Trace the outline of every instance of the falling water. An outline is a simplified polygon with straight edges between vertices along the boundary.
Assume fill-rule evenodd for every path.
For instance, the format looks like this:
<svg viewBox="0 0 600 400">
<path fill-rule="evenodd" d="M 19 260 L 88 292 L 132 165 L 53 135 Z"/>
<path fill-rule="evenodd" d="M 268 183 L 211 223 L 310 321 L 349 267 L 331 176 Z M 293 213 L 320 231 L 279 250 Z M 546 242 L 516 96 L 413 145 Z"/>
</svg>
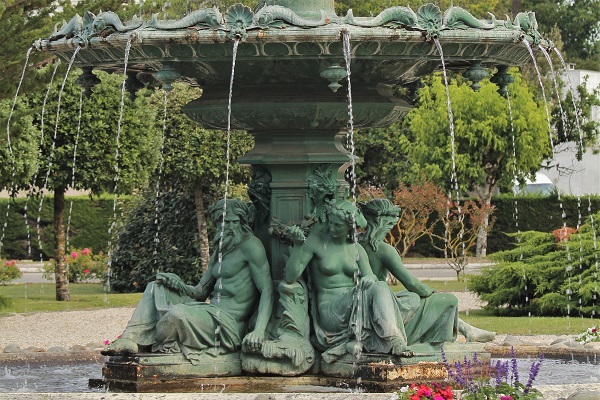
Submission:
<svg viewBox="0 0 600 400">
<path fill-rule="evenodd" d="M 28 256 L 31 257 L 31 235 L 27 212 L 28 212 L 28 204 L 29 200 L 33 195 L 35 188 L 35 183 L 37 180 L 40 168 L 40 161 L 42 157 L 44 137 L 44 126 L 45 108 L 57 70 L 61 63 L 60 58 L 56 64 L 54 69 L 42 104 L 40 126 L 40 140 L 38 148 L 38 154 L 36 160 L 36 168 L 30 184 L 24 207 L 24 218 L 26 227 L 27 241 Z M 39 230 L 39 218 L 38 220 L 38 232 Z"/>
<path fill-rule="evenodd" d="M 513 181 L 515 181 L 517 177 L 517 166 L 516 137 L 514 127 L 512 108 L 509 94 L 506 95 L 509 116 L 512 144 L 513 166 Z M 517 230 L 517 245 L 520 250 L 519 262 L 522 262 L 524 257 L 521 240 L 522 240 L 519 224 L 518 203 L 516 195 L 517 194 L 516 187 L 513 186 L 514 213 L 513 217 L 515 221 L 515 226 Z M 522 267 L 525 297 L 525 305 L 527 306 L 530 301 L 528 291 L 527 278 L 524 266 Z M 531 319 L 531 311 L 528 311 L 528 315 Z"/>
<path fill-rule="evenodd" d="M 80 134 L 81 126 L 82 113 L 83 97 L 83 90 L 80 92 L 79 105 L 78 122 L 75 141 L 74 146 L 73 154 L 72 167 L 71 182 L 70 187 L 74 189 L 75 181 L 75 176 L 77 153 L 78 143 Z M 72 198 L 70 201 L 67 221 L 66 236 L 66 249 L 69 249 L 70 237 L 70 229 L 72 214 L 73 202 Z M 68 262 L 67 263 L 67 272 L 69 267 Z"/>
<path fill-rule="evenodd" d="M 451 142 L 451 157 L 452 161 L 451 184 L 451 189 L 449 192 L 449 196 L 447 211 L 447 218 L 445 236 L 445 242 L 447 246 L 448 243 L 450 233 L 449 220 L 450 209 L 452 204 L 452 189 L 454 189 L 456 193 L 456 200 L 459 222 L 462 222 L 464 218 L 459 200 L 459 189 L 457 176 L 456 159 L 455 128 L 447 75 L 442 46 L 437 38 L 434 41 L 440 56 L 446 93 L 450 132 Z M 462 241 L 464 233 L 464 228 L 461 228 L 459 235 L 460 240 L 462 243 L 462 256 L 465 257 L 465 245 Z M 444 252 L 447 259 L 447 247 L 445 246 Z"/>
<path fill-rule="evenodd" d="M 347 79 L 348 122 L 348 132 L 347 136 L 350 149 L 350 159 L 351 163 L 350 180 L 350 187 L 353 204 L 356 204 L 356 173 L 354 132 L 353 109 L 351 78 L 351 51 L 350 34 L 347 30 L 342 30 L 343 50 L 346 67 Z M 363 321 L 361 303 L 362 291 L 357 289 L 356 309 L 355 334 L 358 350 L 356 357 L 358 360 L 362 351 L 362 347 L 361 343 L 362 337 L 362 327 Z M 357 268 L 355 274 L 355 284 L 358 289 L 360 285 L 361 275 L 360 269 L 358 266 L 359 256 L 357 236 L 356 214 L 352 214 L 352 236 L 354 251 L 354 257 Z"/>
<path fill-rule="evenodd" d="M 563 110 L 561 98 L 560 94 L 560 90 L 557 79 L 557 75 L 555 70 L 550 56 L 546 49 L 540 45 L 538 47 L 544 55 L 550 67 L 556 93 L 557 103 L 560 110 L 560 114 L 564 128 L 566 129 L 567 123 L 564 110 Z M 565 134 L 565 140 L 566 138 L 566 132 Z"/>
<path fill-rule="evenodd" d="M 595 227 L 595 221 L 593 215 L 592 209 L 591 194 L 588 193 L 588 212 L 593 235 L 594 257 L 594 263 L 595 267 L 594 276 L 595 287 L 594 289 L 593 300 L 597 300 L 598 296 L 598 275 L 599 267 L 598 250 L 597 237 Z M 575 97 L 571 96 L 572 103 L 574 110 L 575 121 L 577 129 L 579 133 L 579 149 L 582 155 L 583 153 L 583 134 L 580 123 L 579 117 L 580 111 L 576 104 Z M 567 71 L 567 66 L 563 57 L 559 50 L 554 46 L 554 50 L 562 64 L 564 70 Z M 567 75 L 571 89 L 573 87 L 573 83 L 572 83 L 569 75 Z M 595 317 L 595 310 L 592 310 L 592 317 Z M 585 178 L 587 182 L 588 176 L 586 173 Z"/>
<path fill-rule="evenodd" d="M 544 55 L 550 67 L 552 76 L 554 83 L 556 92 L 556 96 L 560 111 L 562 121 L 565 132 L 564 133 L 565 139 L 567 139 L 566 133 L 567 123 L 565 113 L 563 108 L 556 75 L 550 55 L 542 45 L 538 46 Z M 579 259 L 579 288 L 581 288 L 581 274 L 583 271 L 583 244 L 580 229 L 582 221 L 581 201 L 581 197 L 578 192 L 577 197 L 577 204 L 578 216 L 577 229 L 579 241 L 579 248 L 580 252 Z M 583 142 L 581 130 L 579 130 L 580 139 L 579 143 L 579 147 L 583 154 Z M 582 310 L 582 299 L 580 295 L 578 300 L 580 315 Z"/>
<path fill-rule="evenodd" d="M 541 75 L 538 64 L 530 44 L 524 37 L 523 42 L 526 46 L 528 50 L 536 70 L 538 79 L 541 88 L 547 119 L 549 138 L 552 152 L 552 156 L 554 156 L 554 143 L 552 135 L 552 130 L 550 113 L 548 108 L 548 104 L 544 85 L 542 81 Z"/>
<path fill-rule="evenodd" d="M 156 230 L 154 239 L 155 249 L 153 253 L 154 257 L 154 273 L 159 272 L 158 260 L 157 256 L 160 243 L 160 239 L 159 235 L 160 231 L 159 216 L 159 208 L 160 186 L 164 162 L 164 149 L 167 115 L 167 91 L 163 91 L 163 127 L 161 137 L 158 174 L 156 183 L 155 200 L 155 218 L 154 222 Z"/>
<path fill-rule="evenodd" d="M 41 194 L 38 209 L 37 226 L 36 224 L 37 232 L 38 246 L 40 257 L 40 262 L 43 263 L 43 246 L 41 238 L 41 231 L 40 226 L 41 214 L 44 198 L 53 164 L 54 154 L 58 132 L 60 112 L 61 102 L 62 96 L 71 68 L 78 53 L 81 48 L 79 45 L 75 50 L 69 62 L 65 76 L 58 94 L 57 107 L 55 121 L 55 127 L 52 142 L 51 150 L 49 155 L 48 168 L 45 177 L 43 186 L 40 192 Z"/>
<path fill-rule="evenodd" d="M 567 274 L 568 288 L 566 294 L 568 302 L 567 307 L 567 329 L 570 329 L 570 317 L 572 294 L 571 283 L 573 266 L 572 263 L 572 258 L 567 237 L 566 236 L 567 231 L 566 214 L 562 200 L 559 191 L 558 195 L 559 205 L 563 222 L 562 230 L 564 234 L 563 239 L 567 256 L 567 265 L 565 269 Z M 554 155 L 554 144 L 552 136 L 552 130 L 550 117 L 545 90 L 537 62 L 530 44 L 526 39 L 522 39 L 529 52 L 536 70 L 543 97 L 546 112 L 550 142 L 553 157 Z"/>
<path fill-rule="evenodd" d="M 113 215 L 111 223 L 108 230 L 109 239 L 108 240 L 108 249 L 107 276 L 104 290 L 109 291 L 111 282 L 110 281 L 112 273 L 112 255 L 113 251 L 112 246 L 112 239 L 113 231 L 116 225 L 117 215 L 118 188 L 119 174 L 120 141 L 125 99 L 125 90 L 127 75 L 128 60 L 132 42 L 132 38 L 129 38 L 125 48 L 124 61 L 123 80 L 121 88 L 120 110 L 117 125 L 116 145 L 114 161 L 114 172 L 115 170 L 113 194 Z"/>
<path fill-rule="evenodd" d="M 26 58 L 14 98 L 10 113 L 8 117 L 6 129 L 8 149 L 9 149 L 9 154 L 11 161 L 11 181 L 9 191 L 10 196 L 14 195 L 13 194 L 14 186 L 14 181 L 16 170 L 15 160 L 12 147 L 10 135 L 10 123 L 18 97 L 18 95 L 24 76 L 28 62 L 29 56 L 34 47 L 30 47 L 26 54 Z M 10 209 L 10 201 L 8 201 L 6 210 L 5 219 L 2 229 L 2 233 L 0 237 L 0 255 L 1 255 L 5 233 L 8 222 L 9 213 Z"/>
<path fill-rule="evenodd" d="M 229 185 L 230 153 L 231 124 L 232 104 L 232 99 L 233 85 L 235 73 L 235 67 L 239 42 L 239 38 L 235 38 L 233 43 L 232 62 L 228 97 L 227 126 L 226 157 L 226 164 L 225 187 L 223 201 L 223 208 L 221 230 L 219 239 L 217 276 L 219 277 L 216 283 L 217 287 L 216 295 L 214 299 L 217 306 L 217 321 L 220 313 L 218 306 L 221 299 L 222 285 L 222 278 L 221 276 L 223 256 L 222 251 L 225 227 L 225 221 L 227 209 L 227 201 Z M 220 334 L 221 328 L 219 324 L 215 329 L 215 345 L 217 353 L 218 353 L 220 346 Z M 218 375 L 218 367 L 215 363 L 215 375 Z"/>
</svg>

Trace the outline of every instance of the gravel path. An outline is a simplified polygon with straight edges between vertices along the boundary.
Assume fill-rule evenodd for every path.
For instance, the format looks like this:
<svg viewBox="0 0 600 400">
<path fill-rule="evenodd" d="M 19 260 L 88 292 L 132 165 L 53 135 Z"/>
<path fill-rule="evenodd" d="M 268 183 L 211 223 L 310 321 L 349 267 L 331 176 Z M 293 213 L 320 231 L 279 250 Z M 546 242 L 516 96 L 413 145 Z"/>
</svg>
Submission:
<svg viewBox="0 0 600 400">
<path fill-rule="evenodd" d="M 121 334 L 132 314 L 134 308 L 109 308 L 105 309 L 19 314 L 13 315 L 0 318 L 0 350 L 12 343 L 24 349 L 31 346 L 44 349 L 58 346 L 69 348 L 74 345 L 86 345 L 90 343 L 101 344 L 106 340 L 112 340 Z"/>
</svg>

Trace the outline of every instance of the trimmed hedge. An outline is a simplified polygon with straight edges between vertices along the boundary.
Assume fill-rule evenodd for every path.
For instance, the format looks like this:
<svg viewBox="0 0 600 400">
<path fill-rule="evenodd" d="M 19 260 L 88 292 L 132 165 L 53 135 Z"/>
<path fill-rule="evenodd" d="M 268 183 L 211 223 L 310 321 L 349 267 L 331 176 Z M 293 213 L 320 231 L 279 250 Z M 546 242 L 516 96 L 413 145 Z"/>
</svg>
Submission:
<svg viewBox="0 0 600 400">
<path fill-rule="evenodd" d="M 65 203 L 65 225 L 67 221 L 70 202 L 73 201 L 73 205 L 69 233 L 69 247 L 82 248 L 89 247 L 96 253 L 107 250 L 109 236 L 108 232 L 109 222 L 113 216 L 113 196 L 107 196 L 91 199 L 87 196 L 80 196 L 76 197 L 67 197 Z M 37 237 L 37 225 L 39 198 L 30 198 L 27 204 L 27 218 L 29 226 L 31 249 L 31 254 L 28 253 L 27 227 L 24 219 L 26 202 L 25 197 L 15 199 L 0 199 L 0 227 L 5 223 L 7 205 L 10 201 L 10 206 L 2 249 L 1 257 L 9 259 L 40 259 L 40 247 Z M 42 259 L 47 260 L 54 257 L 53 196 L 44 198 L 40 217 L 41 249 Z M 119 199 L 119 204 L 130 202 L 131 197 L 122 195 Z"/>
<path fill-rule="evenodd" d="M 582 212 L 580 224 L 588 223 L 590 218 L 589 203 L 591 199 L 591 212 L 596 214 L 600 209 L 600 196 L 580 197 L 581 205 L 578 209 L 578 198 L 574 196 L 552 196 L 548 197 L 536 196 L 519 196 L 515 197 L 510 193 L 493 197 L 492 203 L 496 208 L 494 214 L 496 221 L 488 238 L 488 254 L 513 249 L 516 239 L 507 234 L 516 233 L 518 229 L 523 232 L 527 231 L 550 232 L 562 227 L 565 221 L 568 227 L 576 228 L 578 224 L 578 211 Z M 518 212 L 518 228 L 516 224 L 515 213 L 515 199 Z M 564 219 L 561 214 L 563 210 L 565 214 Z"/>
</svg>

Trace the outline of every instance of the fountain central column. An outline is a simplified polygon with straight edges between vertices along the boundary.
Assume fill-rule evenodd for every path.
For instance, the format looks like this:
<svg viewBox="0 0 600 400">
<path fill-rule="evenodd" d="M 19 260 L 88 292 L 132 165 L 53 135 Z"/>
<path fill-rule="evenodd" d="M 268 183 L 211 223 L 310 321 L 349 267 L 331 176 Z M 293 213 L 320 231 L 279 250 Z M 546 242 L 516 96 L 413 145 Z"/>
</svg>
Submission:
<svg viewBox="0 0 600 400">
<path fill-rule="evenodd" d="M 254 175 L 249 191 L 258 210 L 255 225 L 255 233 L 264 244 L 271 266 L 273 280 L 282 279 L 284 264 L 284 255 L 288 254 L 288 245 L 272 234 L 271 224 L 279 222 L 285 225 L 301 222 L 305 216 L 312 212 L 314 205 L 307 191 L 308 187 L 307 179 L 320 165 L 332 172 L 330 178 L 337 181 L 338 186 L 337 197 L 342 197 L 348 185 L 344 179 L 344 173 L 350 162 L 350 154 L 342 145 L 344 134 L 334 130 L 300 130 L 291 128 L 285 131 L 265 131 L 253 132 L 255 147 L 237 162 L 252 164 Z M 260 209 L 266 205 L 269 209 Z M 262 200 L 257 202 L 256 196 Z M 268 187 L 264 185 L 268 181 Z"/>
</svg>

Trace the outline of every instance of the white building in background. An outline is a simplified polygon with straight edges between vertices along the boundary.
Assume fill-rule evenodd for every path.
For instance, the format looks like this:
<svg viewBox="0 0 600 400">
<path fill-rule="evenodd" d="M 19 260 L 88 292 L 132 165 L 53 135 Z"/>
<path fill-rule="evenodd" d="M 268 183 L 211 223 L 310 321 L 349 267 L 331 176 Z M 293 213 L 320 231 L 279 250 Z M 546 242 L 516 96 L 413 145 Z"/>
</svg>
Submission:
<svg viewBox="0 0 600 400">
<path fill-rule="evenodd" d="M 600 154 L 593 154 L 590 148 L 586 148 L 581 162 L 576 160 L 577 143 L 566 143 L 558 146 L 555 150 L 555 157 L 551 165 L 558 164 L 560 168 L 554 168 L 550 170 L 545 170 L 539 171 L 551 179 L 554 184 L 561 193 L 576 195 L 596 194 L 600 194 Z M 566 84 L 575 92 L 577 86 L 584 83 L 587 78 L 587 87 L 589 91 L 600 86 L 600 71 L 579 70 L 574 68 L 574 64 L 568 64 L 568 67 L 563 76 Z M 592 108 L 591 118 L 600 122 L 600 107 L 597 106 Z M 600 147 L 599 142 L 596 147 Z"/>
</svg>

